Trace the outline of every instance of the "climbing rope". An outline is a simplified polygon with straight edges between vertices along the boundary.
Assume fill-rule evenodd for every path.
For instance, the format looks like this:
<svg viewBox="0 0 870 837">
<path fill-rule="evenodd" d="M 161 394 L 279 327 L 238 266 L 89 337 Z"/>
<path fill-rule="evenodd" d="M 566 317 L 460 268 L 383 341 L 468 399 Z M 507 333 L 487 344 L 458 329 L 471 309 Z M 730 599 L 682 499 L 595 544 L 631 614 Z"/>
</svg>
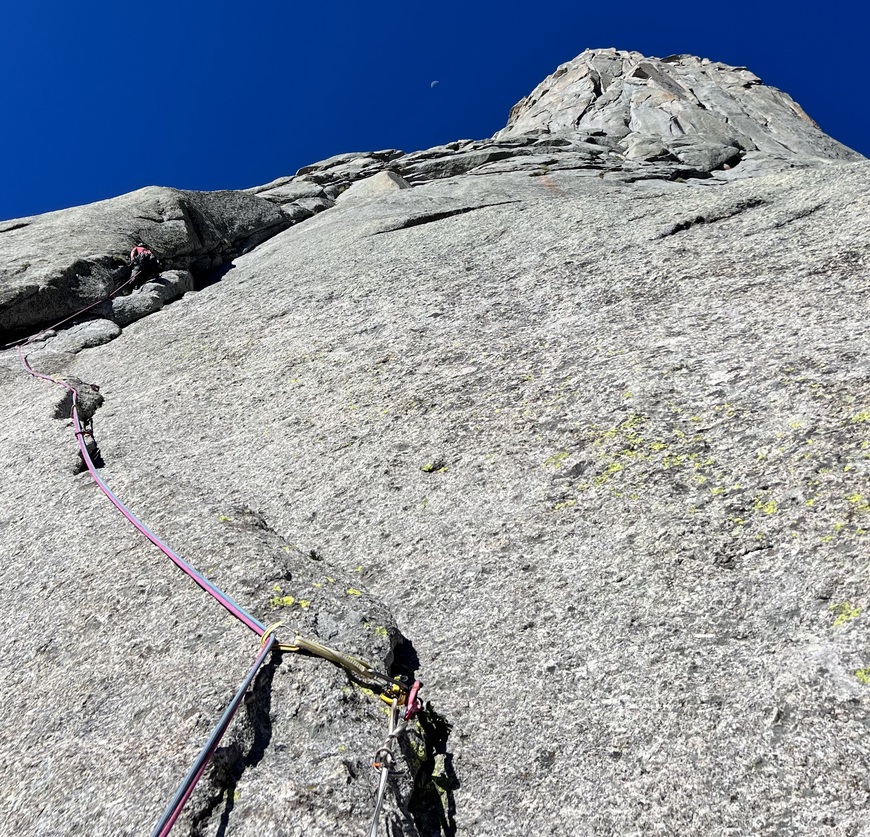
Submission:
<svg viewBox="0 0 870 837">
<path fill-rule="evenodd" d="M 25 346 L 37 340 L 50 332 L 67 323 L 79 317 L 88 311 L 112 298 L 122 290 L 133 282 L 138 278 L 138 274 L 132 276 L 104 297 L 86 306 L 72 314 L 35 334 L 27 338 L 5 344 L 2 348 L 5 349 L 14 346 Z M 58 383 L 60 382 L 42 375 L 36 376 Z M 32 370 L 28 370 L 31 374 L 35 374 Z"/>
<path fill-rule="evenodd" d="M 161 818 L 151 833 L 151 837 L 166 837 L 193 791 L 236 712 L 255 676 L 273 647 L 275 640 L 273 635 L 261 644 L 261 649 L 251 669 L 193 764 Z"/>
<path fill-rule="evenodd" d="M 17 352 L 24 368 L 35 377 L 55 383 L 67 389 L 72 395 L 72 416 L 75 434 L 83 461 L 92 477 L 102 491 L 127 520 L 203 589 L 219 602 L 231 613 L 259 636 L 265 631 L 265 626 L 211 582 L 204 577 L 164 542 L 133 513 L 127 507 L 114 493 L 102 479 L 97 471 L 84 440 L 85 432 L 82 428 L 78 415 L 78 391 L 66 381 L 56 379 L 33 370 L 20 345 Z"/>
<path fill-rule="evenodd" d="M 89 310 L 112 296 L 133 281 L 133 276 L 106 297 L 23 341 L 17 347 L 19 361 L 26 372 L 32 376 L 64 387 L 71 395 L 71 414 L 75 436 L 83 462 L 98 487 L 129 522 L 196 583 L 241 622 L 260 637 L 260 650 L 254 663 L 152 832 L 150 837 L 167 837 L 205 770 L 257 673 L 274 647 L 285 652 L 304 652 L 321 657 L 345 669 L 349 675 L 375 685 L 380 691 L 380 698 L 391 705 L 389 732 L 384 744 L 377 752 L 373 766 L 381 771 L 375 809 L 368 837 L 377 837 L 378 822 L 388 778 L 395 761 L 392 751 L 395 740 L 405 730 L 407 723 L 423 708 L 418 696 L 421 685 L 418 680 L 409 688 L 402 679 L 392 678 L 378 671 L 365 661 L 305 637 L 294 631 L 293 643 L 278 643 L 274 632 L 284 625 L 279 621 L 267 627 L 196 570 L 146 526 L 114 493 L 99 475 L 84 438 L 93 435 L 89 427 L 83 427 L 78 414 L 79 393 L 69 382 L 35 371 L 23 349 L 52 330 Z M 400 720 L 399 707 L 405 707 Z"/>
</svg>

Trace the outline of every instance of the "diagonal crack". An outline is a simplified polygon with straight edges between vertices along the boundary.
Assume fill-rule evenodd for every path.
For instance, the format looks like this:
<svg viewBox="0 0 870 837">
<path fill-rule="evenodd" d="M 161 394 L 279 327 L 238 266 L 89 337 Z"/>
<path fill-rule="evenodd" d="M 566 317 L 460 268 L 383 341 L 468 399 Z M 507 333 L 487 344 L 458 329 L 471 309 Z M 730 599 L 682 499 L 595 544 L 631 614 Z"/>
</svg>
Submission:
<svg viewBox="0 0 870 837">
<path fill-rule="evenodd" d="M 244 715 L 237 719 L 233 732 L 228 739 L 215 753 L 207 782 L 202 783 L 205 793 L 200 792 L 196 803 L 191 805 L 190 835 L 198 837 L 211 832 L 215 825 L 213 819 L 218 818 L 216 834 L 223 835 L 227 833 L 236 798 L 236 788 L 245 771 L 257 765 L 263 758 L 272 736 L 271 711 L 272 683 L 281 656 L 279 651 L 259 672 L 251 689 L 244 699 Z"/>
<path fill-rule="evenodd" d="M 749 210 L 766 205 L 768 201 L 761 198 L 752 198 L 729 206 L 716 209 L 704 215 L 700 215 L 666 226 L 660 230 L 653 240 L 660 240 L 699 225 L 713 223 L 729 219 Z"/>
<path fill-rule="evenodd" d="M 30 225 L 30 222 L 21 222 L 4 228 L 0 228 L 0 234 L 24 228 Z"/>
<path fill-rule="evenodd" d="M 777 229 L 788 225 L 796 221 L 812 215 L 827 205 L 827 202 L 823 202 L 799 208 L 790 212 L 784 217 L 778 219 L 773 223 L 772 228 Z"/>
<path fill-rule="evenodd" d="M 406 219 L 397 225 L 384 230 L 372 234 L 378 235 L 425 224 L 430 223 L 485 208 L 517 203 L 522 203 L 518 200 L 509 200 L 468 207 L 440 211 L 417 216 Z"/>
</svg>

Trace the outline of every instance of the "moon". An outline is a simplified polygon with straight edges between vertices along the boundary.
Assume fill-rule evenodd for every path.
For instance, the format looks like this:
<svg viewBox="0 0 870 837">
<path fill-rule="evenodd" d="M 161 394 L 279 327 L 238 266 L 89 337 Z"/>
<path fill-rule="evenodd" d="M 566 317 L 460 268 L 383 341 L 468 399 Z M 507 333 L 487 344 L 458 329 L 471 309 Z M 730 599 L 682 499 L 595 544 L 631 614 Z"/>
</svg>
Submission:
<svg viewBox="0 0 870 837">
<path fill-rule="evenodd" d="M 440 82 L 437 80 L 433 80 L 430 84 L 430 88 L 433 89 L 437 86 L 438 86 Z"/>
</svg>

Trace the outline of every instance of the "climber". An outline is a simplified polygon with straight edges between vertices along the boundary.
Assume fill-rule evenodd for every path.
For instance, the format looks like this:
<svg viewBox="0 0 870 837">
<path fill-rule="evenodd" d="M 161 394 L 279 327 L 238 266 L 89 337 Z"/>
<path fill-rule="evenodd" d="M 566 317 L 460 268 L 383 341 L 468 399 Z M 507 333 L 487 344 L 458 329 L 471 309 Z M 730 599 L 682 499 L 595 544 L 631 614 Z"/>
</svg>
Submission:
<svg viewBox="0 0 870 837">
<path fill-rule="evenodd" d="M 158 266 L 157 259 L 151 251 L 141 240 L 132 250 L 130 254 L 130 264 L 133 268 L 131 279 L 135 280 L 142 279 L 143 281 L 157 272 Z"/>
</svg>

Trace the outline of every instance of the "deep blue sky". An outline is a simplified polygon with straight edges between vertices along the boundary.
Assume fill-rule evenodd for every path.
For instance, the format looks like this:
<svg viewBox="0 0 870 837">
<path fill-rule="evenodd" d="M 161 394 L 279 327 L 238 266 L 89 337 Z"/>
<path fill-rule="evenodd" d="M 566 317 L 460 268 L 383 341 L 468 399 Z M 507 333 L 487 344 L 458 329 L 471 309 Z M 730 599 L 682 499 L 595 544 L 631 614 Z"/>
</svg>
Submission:
<svg viewBox="0 0 870 837">
<path fill-rule="evenodd" d="M 153 0 L 146 4 L 104 0 L 30 0 L 4 6 L 0 27 L 0 220 L 98 200 L 151 184 L 197 189 L 242 188 L 263 183 L 336 153 L 393 147 L 411 151 L 458 139 L 487 137 L 504 126 L 510 107 L 559 65 L 589 47 L 618 47 L 656 56 L 685 52 L 749 68 L 766 82 L 791 94 L 828 134 L 870 157 L 865 90 L 870 10 L 859 0 L 802 6 L 798 3 L 721 4 L 701 0 L 672 7 L 636 0 L 607 3 L 547 2 L 379 3 L 210 0 Z"/>
</svg>

